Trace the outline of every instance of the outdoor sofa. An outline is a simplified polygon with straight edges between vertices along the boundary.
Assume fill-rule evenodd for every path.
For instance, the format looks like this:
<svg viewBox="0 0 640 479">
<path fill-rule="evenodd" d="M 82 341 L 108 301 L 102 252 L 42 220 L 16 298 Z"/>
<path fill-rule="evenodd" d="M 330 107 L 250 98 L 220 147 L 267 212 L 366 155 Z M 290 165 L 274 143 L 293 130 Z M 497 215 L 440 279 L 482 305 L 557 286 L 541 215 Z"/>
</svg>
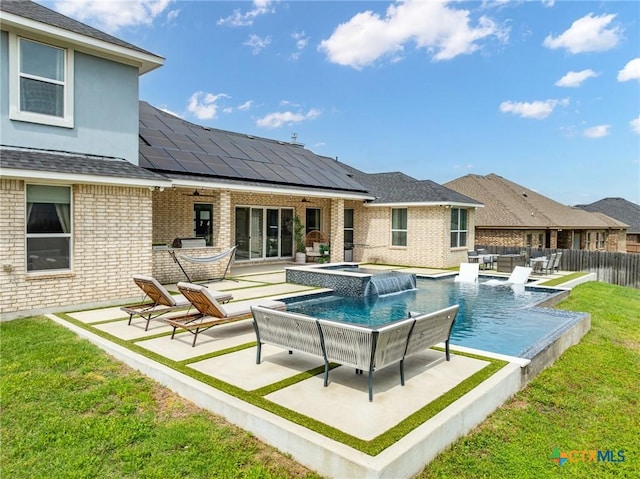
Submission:
<svg viewBox="0 0 640 479">
<path fill-rule="evenodd" d="M 431 313 L 423 314 L 411 313 L 409 318 L 397 321 L 383 327 L 375 328 L 316 318 L 301 314 L 274 310 L 260 306 L 252 306 L 253 322 L 257 340 L 257 350 L 256 363 L 260 365 L 262 344 L 270 344 L 289 350 L 290 355 L 293 351 L 305 353 L 322 358 L 324 362 L 324 386 L 328 386 L 329 363 L 335 363 L 356 368 L 356 373 L 368 372 L 369 401 L 373 401 L 373 376 L 375 371 L 393 364 L 399 363 L 401 385 L 404 385 L 404 359 L 444 341 L 446 361 L 450 361 L 449 338 L 460 305 L 454 305 Z"/>
</svg>

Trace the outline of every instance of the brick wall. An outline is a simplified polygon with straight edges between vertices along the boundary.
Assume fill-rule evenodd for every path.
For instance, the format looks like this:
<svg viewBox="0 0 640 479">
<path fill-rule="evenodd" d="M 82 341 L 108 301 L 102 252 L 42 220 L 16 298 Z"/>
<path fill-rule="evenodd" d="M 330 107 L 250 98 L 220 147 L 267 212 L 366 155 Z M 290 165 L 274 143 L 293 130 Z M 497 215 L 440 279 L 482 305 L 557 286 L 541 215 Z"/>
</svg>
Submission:
<svg viewBox="0 0 640 479">
<path fill-rule="evenodd" d="M 110 186 L 82 185 L 73 185 L 73 230 L 72 267 L 71 271 L 26 273 L 25 256 L 25 189 L 23 181 L 2 180 L 0 193 L 2 213 L 0 227 L 2 243 L 0 254 L 0 287 L 3 292 L 0 302 L 0 314 L 6 319 L 35 314 L 46 311 L 110 302 L 134 297 L 140 292 L 131 279 L 134 273 L 151 274 L 151 223 L 149 214 L 151 206 L 151 192 L 146 188 L 130 188 Z"/>
<path fill-rule="evenodd" d="M 407 213 L 407 247 L 391 246 L 391 207 L 361 207 L 355 210 L 355 242 L 366 244 L 362 247 L 355 247 L 354 256 L 355 261 L 439 268 L 455 266 L 467 260 L 467 246 L 460 248 L 450 248 L 450 209 L 439 206 L 432 207 L 409 207 Z M 474 239 L 473 229 L 474 219 L 474 210 L 469 209 L 469 230 L 467 243 L 472 246 Z"/>
</svg>

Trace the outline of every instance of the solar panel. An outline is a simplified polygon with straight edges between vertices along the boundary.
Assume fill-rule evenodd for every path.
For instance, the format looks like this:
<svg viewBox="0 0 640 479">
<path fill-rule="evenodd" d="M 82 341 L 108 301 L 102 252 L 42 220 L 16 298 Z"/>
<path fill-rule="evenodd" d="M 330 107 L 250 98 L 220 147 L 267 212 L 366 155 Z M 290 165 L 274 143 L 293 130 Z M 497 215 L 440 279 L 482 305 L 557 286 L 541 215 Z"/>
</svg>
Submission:
<svg viewBox="0 0 640 479">
<path fill-rule="evenodd" d="M 348 176 L 338 163 L 329 158 L 318 156 L 303 147 L 287 143 L 199 126 L 164 113 L 141 101 L 140 120 L 140 135 L 143 140 L 140 147 L 140 154 L 149 168 L 184 173 L 225 177 L 230 179 L 251 180 L 274 183 L 285 183 L 325 188 L 364 191 L 364 187 Z"/>
</svg>

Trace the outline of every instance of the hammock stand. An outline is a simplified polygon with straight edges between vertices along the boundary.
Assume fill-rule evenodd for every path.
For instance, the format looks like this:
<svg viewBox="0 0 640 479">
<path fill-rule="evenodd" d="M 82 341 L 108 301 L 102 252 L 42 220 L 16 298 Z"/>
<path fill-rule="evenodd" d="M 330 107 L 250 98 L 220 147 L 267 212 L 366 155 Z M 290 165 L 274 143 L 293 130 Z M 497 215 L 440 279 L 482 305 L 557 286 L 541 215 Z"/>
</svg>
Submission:
<svg viewBox="0 0 640 479">
<path fill-rule="evenodd" d="M 229 249 L 210 257 L 192 257 L 182 254 L 178 255 L 181 259 L 192 263 L 201 264 L 213 263 L 224 259 L 225 257 L 229 256 L 223 275 L 219 278 L 214 278 L 205 281 L 220 281 L 225 280 L 235 253 L 236 246 L 234 246 Z M 169 253 L 172 257 L 174 261 L 181 269 L 190 284 L 194 282 L 191 279 L 180 262 L 174 250 L 170 250 Z"/>
</svg>

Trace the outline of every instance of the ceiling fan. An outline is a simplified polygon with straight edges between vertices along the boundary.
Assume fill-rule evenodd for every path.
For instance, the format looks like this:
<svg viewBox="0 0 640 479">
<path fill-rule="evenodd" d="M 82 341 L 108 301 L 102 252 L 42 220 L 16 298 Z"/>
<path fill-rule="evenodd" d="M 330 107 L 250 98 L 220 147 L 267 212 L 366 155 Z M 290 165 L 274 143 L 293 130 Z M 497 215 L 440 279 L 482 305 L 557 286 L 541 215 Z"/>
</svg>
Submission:
<svg viewBox="0 0 640 479">
<path fill-rule="evenodd" d="M 193 193 L 183 193 L 184 196 L 203 197 L 215 197 L 215 195 L 208 195 L 200 193 L 196 188 Z"/>
</svg>

